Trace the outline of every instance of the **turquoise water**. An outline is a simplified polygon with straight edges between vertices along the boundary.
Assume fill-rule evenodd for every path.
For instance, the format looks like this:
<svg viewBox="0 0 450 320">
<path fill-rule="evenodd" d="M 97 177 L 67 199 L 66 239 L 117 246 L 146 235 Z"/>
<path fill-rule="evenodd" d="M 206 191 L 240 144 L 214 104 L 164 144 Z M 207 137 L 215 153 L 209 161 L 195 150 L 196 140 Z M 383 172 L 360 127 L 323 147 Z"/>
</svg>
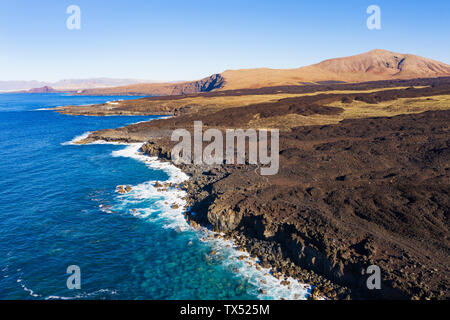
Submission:
<svg viewBox="0 0 450 320">
<path fill-rule="evenodd" d="M 117 127 L 141 121 L 152 120 L 151 116 L 115 117 L 99 117 L 67 116 L 39 109 L 70 104 L 78 105 L 105 102 L 130 97 L 81 97 L 58 94 L 0 94 L 0 299 L 268 299 L 284 297 L 303 298 L 307 288 L 299 285 L 288 288 L 282 286 L 264 270 L 258 271 L 247 262 L 236 259 L 236 252 L 230 244 L 219 240 L 207 241 L 208 232 L 200 233 L 191 229 L 184 221 L 181 210 L 171 209 L 171 203 L 181 203 L 182 191 L 158 192 L 153 186 L 153 181 L 180 181 L 185 177 L 176 168 L 136 154 L 139 145 L 123 145 L 97 144 L 82 146 L 70 144 L 71 139 L 88 131 Z M 66 285 L 68 265 L 78 265 L 81 271 L 81 290 L 69 290 Z M 130 185 L 134 188 L 129 194 L 121 195 L 116 192 L 117 185 Z M 210 254 L 211 250 L 217 251 L 215 255 Z M 266 294 L 259 293 L 262 287 Z"/>
</svg>

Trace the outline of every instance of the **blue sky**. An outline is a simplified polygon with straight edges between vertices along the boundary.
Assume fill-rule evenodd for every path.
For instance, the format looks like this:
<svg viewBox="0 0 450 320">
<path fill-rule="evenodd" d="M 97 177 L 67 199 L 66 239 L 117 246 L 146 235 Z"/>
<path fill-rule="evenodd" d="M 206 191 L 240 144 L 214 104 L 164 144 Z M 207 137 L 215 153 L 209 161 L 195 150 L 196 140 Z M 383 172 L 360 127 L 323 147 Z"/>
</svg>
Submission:
<svg viewBox="0 0 450 320">
<path fill-rule="evenodd" d="M 450 0 L 409 1 L 351 0 L 347 1 L 323 0 L 312 1 L 294 0 L 265 1 L 243 0 L 209 1 L 199 0 L 70 0 L 0 0 L 0 80 L 40 80 L 53 81 L 66 78 L 112 77 L 121 78 L 138 78 L 152 80 L 182 80 L 197 79 L 229 69 L 260 67 L 289 68 L 304 66 L 329 58 L 356 54 L 378 48 L 404 53 L 412 53 L 441 61 L 450 64 Z M 70 30 L 66 29 L 67 7 L 73 4 L 81 7 L 81 30 Z M 381 8 L 381 30 L 368 30 L 366 26 L 367 7 L 374 4 Z"/>
</svg>

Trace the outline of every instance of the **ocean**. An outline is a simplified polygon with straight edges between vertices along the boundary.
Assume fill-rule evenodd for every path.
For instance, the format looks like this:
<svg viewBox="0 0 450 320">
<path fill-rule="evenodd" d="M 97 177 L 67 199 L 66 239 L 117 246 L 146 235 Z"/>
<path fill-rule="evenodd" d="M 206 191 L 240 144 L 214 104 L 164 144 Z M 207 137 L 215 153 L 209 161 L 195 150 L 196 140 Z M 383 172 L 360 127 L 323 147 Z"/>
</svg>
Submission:
<svg viewBox="0 0 450 320">
<path fill-rule="evenodd" d="M 0 299 L 281 299 L 304 299 L 312 289 L 291 279 L 290 287 L 284 286 L 265 269 L 258 270 L 254 259 L 238 260 L 237 256 L 246 254 L 238 252 L 231 242 L 213 238 L 210 230 L 196 231 L 185 222 L 182 210 L 184 192 L 175 188 L 160 192 L 153 186 L 155 182 L 180 182 L 187 179 L 186 175 L 171 164 L 139 154 L 140 144 L 125 145 L 100 143 L 88 145 L 77 145 L 72 142 L 90 131 L 118 127 L 142 121 L 150 121 L 157 116 L 126 116 L 92 117 L 62 115 L 44 108 L 66 105 L 84 105 L 137 97 L 72 96 L 65 94 L 9 94 L 0 94 Z M 81 289 L 69 289 L 67 268 L 72 265 L 79 266 Z M 121 185 L 130 185 L 133 191 L 120 195 L 116 188 Z M 179 204 L 181 208 L 173 209 L 172 204 Z"/>
</svg>

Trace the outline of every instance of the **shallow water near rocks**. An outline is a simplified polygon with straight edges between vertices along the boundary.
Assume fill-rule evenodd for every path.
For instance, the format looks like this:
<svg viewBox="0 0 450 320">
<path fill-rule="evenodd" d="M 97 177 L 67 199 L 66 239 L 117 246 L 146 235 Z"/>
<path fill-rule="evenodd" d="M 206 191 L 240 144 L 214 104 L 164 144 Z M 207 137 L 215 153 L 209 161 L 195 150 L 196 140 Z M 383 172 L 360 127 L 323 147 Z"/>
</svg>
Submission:
<svg viewBox="0 0 450 320">
<path fill-rule="evenodd" d="M 97 144 L 81 146 L 68 143 L 75 137 L 92 130 L 117 127 L 154 118 L 150 116 L 87 117 L 62 115 L 41 109 L 70 104 L 78 105 L 104 102 L 131 97 L 81 97 L 58 94 L 0 94 L 0 299 L 244 299 L 305 298 L 310 287 L 293 282 L 290 288 L 279 285 L 279 281 L 266 274 L 267 270 L 258 271 L 249 265 L 250 260 L 242 261 L 236 259 L 236 251 L 230 242 L 207 239 L 212 235 L 206 230 L 199 232 L 191 229 L 184 220 L 181 209 L 171 209 L 172 203 L 183 204 L 182 191 L 173 189 L 161 192 L 152 185 L 156 181 L 181 181 L 186 178 L 182 172 L 167 163 L 162 163 L 139 154 L 139 145 L 123 145 Z M 66 285 L 68 265 L 78 265 L 81 270 L 81 290 L 69 290 Z M 117 185 L 131 185 L 132 191 L 123 195 L 116 192 Z"/>
</svg>

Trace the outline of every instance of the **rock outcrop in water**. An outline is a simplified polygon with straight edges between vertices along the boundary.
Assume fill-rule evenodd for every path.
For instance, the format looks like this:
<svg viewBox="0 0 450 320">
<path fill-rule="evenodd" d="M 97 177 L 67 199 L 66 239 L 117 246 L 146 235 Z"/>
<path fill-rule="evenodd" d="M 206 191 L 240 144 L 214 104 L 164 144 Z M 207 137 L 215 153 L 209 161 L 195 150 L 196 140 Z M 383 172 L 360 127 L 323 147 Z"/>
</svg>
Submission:
<svg viewBox="0 0 450 320">
<path fill-rule="evenodd" d="M 35 88 L 23 91 L 19 91 L 18 93 L 55 93 L 62 92 L 57 90 L 49 86 L 42 86 L 44 87 Z"/>
</svg>

